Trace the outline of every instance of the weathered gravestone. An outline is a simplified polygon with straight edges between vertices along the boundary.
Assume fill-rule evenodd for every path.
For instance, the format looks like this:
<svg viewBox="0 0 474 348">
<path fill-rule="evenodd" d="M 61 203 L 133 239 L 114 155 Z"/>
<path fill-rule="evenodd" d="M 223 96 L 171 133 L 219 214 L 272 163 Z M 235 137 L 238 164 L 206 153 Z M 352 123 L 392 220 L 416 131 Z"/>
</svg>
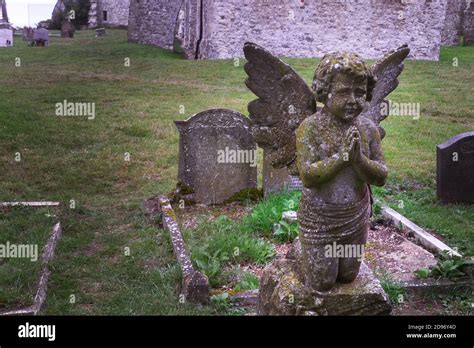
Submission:
<svg viewBox="0 0 474 348">
<path fill-rule="evenodd" d="M 34 38 L 34 29 L 30 27 L 26 27 L 26 25 L 23 29 L 23 41 L 25 41 L 29 43 L 33 42 Z"/>
<path fill-rule="evenodd" d="M 195 115 L 185 121 L 175 121 L 180 135 L 179 155 L 178 194 L 188 201 L 205 204 L 217 204 L 222 203 L 231 198 L 236 194 L 248 189 L 255 189 L 257 185 L 256 150 L 256 145 L 250 132 L 249 120 L 241 114 L 230 110 L 222 109 L 214 109 L 205 111 Z"/>
<path fill-rule="evenodd" d="M 461 203 L 474 204 L 474 132 L 467 132 L 455 136 L 444 143 L 437 146 L 437 194 L 439 199 L 445 203 Z"/>
<path fill-rule="evenodd" d="M 95 30 L 96 34 L 94 35 L 97 37 L 105 36 L 106 34 L 105 28 L 99 28 Z"/>
<path fill-rule="evenodd" d="M 6 23 L 0 23 L 0 47 L 11 47 L 13 44 L 13 31 L 10 25 Z"/>
<path fill-rule="evenodd" d="M 48 29 L 40 28 L 33 31 L 33 41 L 35 46 L 45 47 L 49 46 L 49 33 Z"/>
<path fill-rule="evenodd" d="M 67 21 L 66 21 L 62 24 L 61 31 L 61 37 L 64 38 L 73 38 L 74 36 L 75 29 L 73 24 L 71 22 Z"/>
</svg>

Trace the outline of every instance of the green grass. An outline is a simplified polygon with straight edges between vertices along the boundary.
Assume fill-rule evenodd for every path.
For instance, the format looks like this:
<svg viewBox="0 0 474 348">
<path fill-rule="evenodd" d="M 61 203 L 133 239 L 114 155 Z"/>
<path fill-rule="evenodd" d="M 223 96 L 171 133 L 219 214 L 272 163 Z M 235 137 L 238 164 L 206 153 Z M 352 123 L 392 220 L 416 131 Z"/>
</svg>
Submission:
<svg viewBox="0 0 474 348">
<path fill-rule="evenodd" d="M 235 286 L 235 290 L 239 291 L 243 291 L 252 290 L 258 289 L 259 285 L 259 281 L 258 277 L 251 273 L 244 273 L 239 281 Z"/>
<path fill-rule="evenodd" d="M 402 303 L 406 300 L 406 290 L 401 282 L 396 281 L 389 273 L 383 270 L 377 270 L 376 275 L 379 279 L 382 287 L 384 291 L 388 296 L 390 300 L 394 305 Z"/>
<path fill-rule="evenodd" d="M 226 280 L 223 273 L 225 265 L 237 265 L 241 263 L 256 263 L 262 265 L 271 260 L 274 255 L 273 245 L 253 232 L 248 230 L 244 224 L 232 221 L 225 216 L 221 216 L 216 220 L 210 223 L 201 224 L 197 230 L 192 233 L 196 236 L 187 242 L 192 252 L 192 258 L 195 262 L 198 269 L 205 273 L 209 277 L 210 285 L 215 287 L 224 284 Z"/>
<path fill-rule="evenodd" d="M 271 195 L 265 200 L 255 206 L 250 215 L 246 217 L 242 223 L 242 227 L 245 231 L 250 232 L 252 231 L 257 232 L 264 236 L 269 237 L 273 236 L 274 224 L 279 222 L 282 217 L 282 213 L 289 210 L 297 210 L 301 193 L 299 192 L 284 192 L 280 194 Z"/>
<path fill-rule="evenodd" d="M 471 206 L 450 204 L 444 205 L 437 202 L 435 189 L 425 187 L 421 187 L 416 189 L 399 185 L 387 185 L 387 188 L 375 188 L 374 193 L 379 199 L 383 199 L 389 203 L 389 206 L 415 222 L 419 225 L 440 235 L 446 238 L 446 244 L 456 248 L 467 255 L 474 255 L 474 210 Z"/>
<path fill-rule="evenodd" d="M 301 194 L 297 192 L 285 192 L 280 194 L 272 195 L 254 206 L 251 213 L 238 222 L 233 221 L 225 216 L 221 216 L 214 221 L 201 223 L 194 231 L 185 230 L 184 234 L 192 253 L 192 257 L 198 269 L 207 275 L 211 286 L 216 287 L 223 285 L 228 281 L 228 275 L 224 270 L 224 266 L 234 266 L 244 263 L 252 263 L 263 265 L 271 260 L 275 254 L 273 244 L 282 241 L 280 236 L 274 233 L 274 225 L 282 220 L 282 212 L 292 209 L 297 209 L 299 199 Z"/>
<path fill-rule="evenodd" d="M 32 305 L 39 281 L 41 269 L 41 263 L 42 251 L 51 233 L 56 218 L 54 209 L 40 209 L 16 207 L 0 209 L 0 245 L 4 246 L 33 245 L 35 255 L 29 255 L 33 258 L 20 258 L 14 257 L 0 258 L 0 310 L 10 310 Z"/>
<path fill-rule="evenodd" d="M 453 293 L 443 296 L 438 295 L 437 298 L 433 294 L 432 298 L 442 303 L 443 309 L 443 315 L 472 315 L 472 294 L 469 290 L 464 292 L 459 292 Z"/>
<path fill-rule="evenodd" d="M 223 107 L 247 114 L 246 104 L 255 97 L 244 86 L 243 59 L 237 68 L 232 60 L 204 61 L 187 61 L 172 53 L 155 47 L 127 43 L 125 30 L 108 30 L 108 37 L 94 38 L 94 31 L 79 31 L 73 40 L 52 39 L 49 48 L 32 48 L 16 38 L 14 48 L 0 50 L 1 89 L 0 108 L 0 200 L 57 200 L 65 203 L 60 215 L 64 233 L 53 263 L 45 314 L 206 314 L 225 312 L 224 306 L 194 307 L 179 302 L 180 273 L 168 238 L 164 232 L 151 227 L 144 216 L 142 204 L 147 197 L 172 190 L 176 182 L 177 168 L 178 134 L 173 123 L 205 109 Z M 409 183 L 401 194 L 415 195 L 420 185 L 433 195 L 435 174 L 435 146 L 455 134 L 474 129 L 474 101 L 471 97 L 474 83 L 474 50 L 471 46 L 442 49 L 440 62 L 408 61 L 399 87 L 390 98 L 395 101 L 422 103 L 422 114 L 419 120 L 393 116 L 383 124 L 388 133 L 383 145 L 390 172 L 389 184 Z M 269 208 L 258 208 L 271 215 L 256 213 L 243 222 L 244 237 L 226 237 L 224 231 L 209 240 L 209 251 L 219 250 L 224 245 L 239 246 L 249 242 L 248 252 L 242 254 L 242 260 L 255 261 L 255 240 L 274 241 L 272 226 L 278 221 L 281 207 L 272 213 L 273 203 L 265 203 Z M 453 210 L 460 210 L 458 222 L 450 224 L 447 212 L 435 204 L 417 204 L 418 216 L 410 216 L 421 225 L 424 219 L 438 229 L 451 231 L 453 241 L 472 227 L 473 207 L 455 206 Z M 54 116 L 55 104 L 64 100 L 96 103 L 97 118 L 91 122 L 83 118 Z M 287 59 L 309 83 L 317 59 Z M 202 237 L 190 232 L 187 237 L 194 249 L 206 236 L 202 230 Z M 452 67 L 453 57 L 459 57 L 459 67 Z M 21 67 L 15 67 L 15 58 L 21 58 Z M 130 58 L 131 67 L 124 67 L 125 58 Z M 69 209 L 70 200 L 75 200 L 76 209 Z M 125 152 L 131 155 L 131 162 L 124 161 Z M 17 151 L 21 156 L 21 162 L 14 161 Z M 125 247 L 130 248 L 130 257 L 124 254 Z M 76 303 L 70 303 L 71 295 L 75 295 Z M 426 211 L 433 214 L 425 218 Z"/>
</svg>

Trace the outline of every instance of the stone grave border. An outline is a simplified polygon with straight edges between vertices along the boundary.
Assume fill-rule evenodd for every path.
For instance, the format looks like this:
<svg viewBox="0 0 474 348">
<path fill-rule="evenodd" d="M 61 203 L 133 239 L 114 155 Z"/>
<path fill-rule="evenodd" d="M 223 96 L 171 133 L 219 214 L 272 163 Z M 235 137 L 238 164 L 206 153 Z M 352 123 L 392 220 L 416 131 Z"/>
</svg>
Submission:
<svg viewBox="0 0 474 348">
<path fill-rule="evenodd" d="M 433 253 L 438 253 L 445 251 L 454 256 L 462 257 L 462 254 L 456 251 L 420 227 L 404 216 L 387 206 L 382 206 L 382 213 L 383 217 L 392 222 L 399 229 L 406 232 L 413 233 L 415 238 L 424 248 Z M 293 211 L 287 211 L 282 213 L 282 219 L 291 222 L 297 222 L 297 212 Z"/>
<path fill-rule="evenodd" d="M 174 253 L 180 265 L 183 274 L 182 293 L 186 299 L 193 303 L 204 304 L 209 302 L 209 284 L 206 276 L 194 269 L 179 228 L 176 215 L 172 207 L 170 200 L 167 196 L 159 196 L 156 203 L 156 199 L 150 199 L 147 208 L 152 218 L 161 213 L 162 217 L 163 227 L 170 235 L 172 241 Z M 392 221 L 397 228 L 414 234 L 415 238 L 424 248 L 433 253 L 438 253 L 444 250 L 455 256 L 462 257 L 462 254 L 456 251 L 435 237 L 430 234 L 407 218 L 387 206 L 382 206 L 382 215 L 388 220 Z M 468 290 L 473 288 L 472 280 L 474 267 L 474 261 L 467 266 L 468 279 L 463 279 L 459 281 L 453 281 L 445 279 L 426 279 L 409 282 L 403 282 L 403 286 L 411 296 L 423 296 L 435 292 L 439 294 L 446 294 L 454 290 Z M 259 290 L 252 290 L 231 296 L 231 301 L 238 306 L 251 308 L 257 305 Z M 282 219 L 291 222 L 297 222 L 297 213 L 293 211 L 283 212 Z"/>
<path fill-rule="evenodd" d="M 182 295 L 184 295 L 186 301 L 199 304 L 207 304 L 209 301 L 209 283 L 207 277 L 200 272 L 195 270 L 193 266 L 178 224 L 176 215 L 173 209 L 169 198 L 165 196 L 160 196 L 158 199 L 159 205 L 162 215 L 163 228 L 169 233 L 172 243 L 175 256 L 180 266 L 182 273 Z"/>
<path fill-rule="evenodd" d="M 456 251 L 432 235 L 427 232 L 422 228 L 417 225 L 410 220 L 391 208 L 387 206 L 382 206 L 382 216 L 393 223 L 396 227 L 405 232 L 412 233 L 417 241 L 426 249 L 430 251 L 435 253 L 439 253 L 443 251 L 447 251 L 451 255 L 459 257 L 463 255 Z"/>
<path fill-rule="evenodd" d="M 422 247 L 431 252 L 437 254 L 444 251 L 453 256 L 462 257 L 461 253 L 453 249 L 443 242 L 423 229 L 407 218 L 391 208 L 387 206 L 382 206 L 382 216 L 386 219 L 392 222 L 394 226 L 413 235 L 415 239 Z M 454 290 L 458 290 L 463 289 L 467 290 L 472 289 L 472 265 L 468 265 L 467 269 L 465 270 L 468 275 L 469 279 L 465 280 L 454 281 L 446 279 L 421 279 L 416 281 L 404 282 L 404 287 L 410 295 L 421 296 L 435 292 L 438 294 L 446 294 Z"/>
<path fill-rule="evenodd" d="M 62 232 L 60 221 L 54 225 L 48 241 L 43 249 L 42 260 L 42 269 L 40 277 L 36 294 L 34 300 L 34 304 L 28 307 L 10 311 L 0 313 L 0 316 L 34 315 L 37 315 L 41 309 L 46 299 L 48 282 L 51 273 L 48 267 L 49 262 L 54 256 L 54 252 Z"/>
<path fill-rule="evenodd" d="M 58 207 L 60 204 L 60 202 L 0 202 L 0 207 L 13 207 L 17 206 L 36 207 Z"/>
</svg>

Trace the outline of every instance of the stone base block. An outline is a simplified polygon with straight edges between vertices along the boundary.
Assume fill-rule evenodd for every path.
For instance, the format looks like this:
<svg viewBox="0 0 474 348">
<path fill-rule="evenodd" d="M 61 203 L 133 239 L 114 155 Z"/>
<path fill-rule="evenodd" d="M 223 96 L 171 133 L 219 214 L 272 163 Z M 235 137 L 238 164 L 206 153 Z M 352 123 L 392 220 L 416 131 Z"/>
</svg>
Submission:
<svg viewBox="0 0 474 348">
<path fill-rule="evenodd" d="M 363 262 L 358 276 L 355 281 L 349 284 L 337 283 L 334 288 L 327 292 L 318 292 L 309 290 L 304 284 L 297 270 L 297 261 L 290 259 L 281 259 L 275 261 L 265 269 L 260 283 L 258 310 L 258 315 L 388 315 L 391 311 L 390 303 L 378 280 Z"/>
</svg>

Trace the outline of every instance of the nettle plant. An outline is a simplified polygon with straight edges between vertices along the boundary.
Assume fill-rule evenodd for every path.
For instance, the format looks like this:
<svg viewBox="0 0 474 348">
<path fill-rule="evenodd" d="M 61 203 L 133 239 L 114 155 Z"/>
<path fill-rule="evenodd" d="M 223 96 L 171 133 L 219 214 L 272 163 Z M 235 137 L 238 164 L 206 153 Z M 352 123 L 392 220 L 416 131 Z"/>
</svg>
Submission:
<svg viewBox="0 0 474 348">
<path fill-rule="evenodd" d="M 225 252 L 224 254 L 220 249 L 211 254 L 204 250 L 202 250 L 194 260 L 199 270 L 205 273 L 209 280 L 211 286 L 215 286 L 219 284 L 219 279 L 222 273 L 223 264 L 230 259 Z"/>
<path fill-rule="evenodd" d="M 283 242 L 292 242 L 298 235 L 298 225 L 294 222 L 290 223 L 284 220 L 280 220 L 279 222 L 274 225 L 274 235 L 278 241 Z M 283 211 L 293 211 L 297 209 L 297 204 L 294 199 L 289 199 L 284 201 L 283 206 Z"/>
<path fill-rule="evenodd" d="M 430 269 L 424 268 L 419 269 L 414 272 L 417 277 L 421 279 L 425 279 L 429 277 L 436 278 L 441 278 L 454 279 L 461 278 L 467 275 L 461 270 L 467 263 L 467 261 L 461 257 L 452 255 L 447 251 L 442 251 L 438 256 L 438 260 L 436 265 L 432 266 Z"/>
<path fill-rule="evenodd" d="M 275 224 L 274 235 L 279 241 L 284 242 L 290 242 L 294 240 L 298 235 L 298 227 L 296 223 L 291 223 L 291 224 L 283 220 L 282 220 L 278 222 L 280 223 Z"/>
<path fill-rule="evenodd" d="M 237 284 L 236 283 L 235 290 L 238 291 L 244 291 L 258 289 L 259 287 L 259 281 L 258 277 L 254 274 L 246 272 L 241 277 L 241 278 Z"/>
</svg>

